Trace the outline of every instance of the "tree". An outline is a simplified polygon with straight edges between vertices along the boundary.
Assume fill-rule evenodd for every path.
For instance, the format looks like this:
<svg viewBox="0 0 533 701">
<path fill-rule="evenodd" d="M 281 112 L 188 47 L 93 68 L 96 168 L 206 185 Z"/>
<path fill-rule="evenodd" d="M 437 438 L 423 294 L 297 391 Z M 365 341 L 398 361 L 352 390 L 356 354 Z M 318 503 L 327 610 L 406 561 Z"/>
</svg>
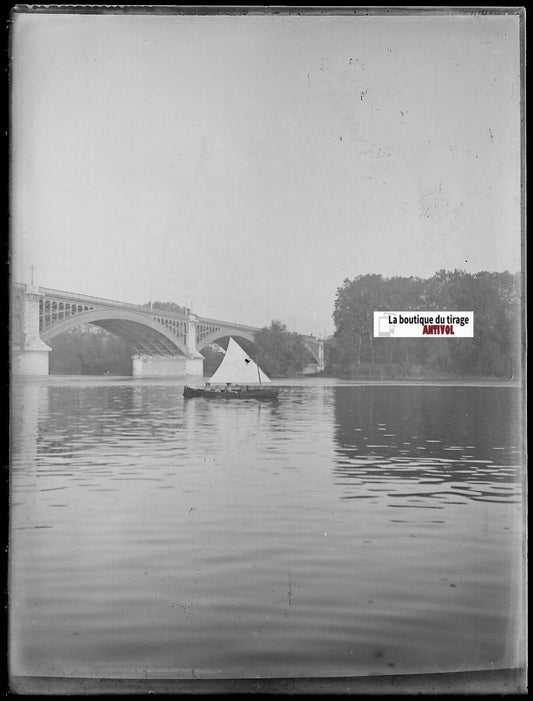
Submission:
<svg viewBox="0 0 533 701">
<path fill-rule="evenodd" d="M 286 377 L 301 374 L 304 368 L 311 360 L 310 353 L 305 347 L 299 334 L 288 331 L 285 325 L 279 321 L 273 321 L 270 327 L 261 329 L 255 333 L 256 359 L 261 368 L 269 375 L 275 377 Z"/>
<path fill-rule="evenodd" d="M 519 372 L 520 358 L 520 278 L 518 274 L 490 272 L 471 274 L 461 270 L 448 271 L 440 270 L 429 279 L 396 277 L 386 279 L 379 275 L 361 275 L 352 280 L 346 279 L 337 291 L 333 315 L 335 327 L 336 360 L 339 374 L 367 376 L 413 373 L 416 368 L 424 368 L 432 374 L 442 372 L 447 374 L 510 377 Z M 474 311 L 474 338 L 448 339 L 395 339 L 373 338 L 373 311 Z"/>
<path fill-rule="evenodd" d="M 384 281 L 381 275 L 359 276 L 352 281 L 345 279 L 343 286 L 337 290 L 333 315 L 336 328 L 335 337 L 338 343 L 338 348 L 341 364 L 347 366 L 373 361 L 373 340 L 371 336 L 373 329 L 373 311 L 386 308 L 383 304 L 383 295 Z"/>
<path fill-rule="evenodd" d="M 143 306 L 149 307 L 156 310 L 164 310 L 178 313 L 182 314 L 186 314 L 190 312 L 190 310 L 188 307 L 180 305 L 174 302 L 149 301 Z"/>
<path fill-rule="evenodd" d="M 216 344 L 212 344 L 203 348 L 201 352 L 205 359 L 203 367 L 204 375 L 211 376 L 216 370 L 222 361 L 224 356 L 224 354 L 219 345 L 218 350 Z"/>
<path fill-rule="evenodd" d="M 104 373 L 130 375 L 132 368 L 131 358 L 133 350 L 130 344 L 117 336 L 95 326 L 85 325 L 80 325 L 54 338 L 50 343 L 52 350 L 50 354 L 50 374 L 106 374 Z"/>
</svg>

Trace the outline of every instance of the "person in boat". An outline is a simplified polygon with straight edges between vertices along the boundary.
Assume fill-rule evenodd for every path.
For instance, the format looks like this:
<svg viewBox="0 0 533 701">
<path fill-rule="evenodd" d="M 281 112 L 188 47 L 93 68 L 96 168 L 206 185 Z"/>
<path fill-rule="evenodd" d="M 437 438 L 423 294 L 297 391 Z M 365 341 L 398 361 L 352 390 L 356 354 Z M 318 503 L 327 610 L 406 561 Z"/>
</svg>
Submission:
<svg viewBox="0 0 533 701">
<path fill-rule="evenodd" d="M 210 382 L 206 382 L 205 385 L 205 389 L 210 392 L 219 392 L 221 391 L 220 388 L 214 387 L 213 389 Z"/>
</svg>

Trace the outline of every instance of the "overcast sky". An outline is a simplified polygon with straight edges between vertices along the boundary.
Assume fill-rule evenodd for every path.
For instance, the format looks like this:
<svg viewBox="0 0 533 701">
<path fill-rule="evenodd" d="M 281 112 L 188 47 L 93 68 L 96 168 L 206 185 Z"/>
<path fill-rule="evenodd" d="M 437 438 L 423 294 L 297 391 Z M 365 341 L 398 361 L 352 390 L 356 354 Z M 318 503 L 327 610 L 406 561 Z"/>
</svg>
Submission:
<svg viewBox="0 0 533 701">
<path fill-rule="evenodd" d="M 12 277 L 27 283 L 33 264 L 38 285 L 137 303 L 155 299 L 191 304 L 199 315 L 262 326 L 277 318 L 298 332 L 331 333 L 335 292 L 345 278 L 368 273 L 427 277 L 439 269 L 520 270 L 520 123 L 519 22 L 517 16 L 408 15 L 399 17 L 277 16 L 212 17 L 21 14 L 15 18 L 12 36 Z"/>
</svg>

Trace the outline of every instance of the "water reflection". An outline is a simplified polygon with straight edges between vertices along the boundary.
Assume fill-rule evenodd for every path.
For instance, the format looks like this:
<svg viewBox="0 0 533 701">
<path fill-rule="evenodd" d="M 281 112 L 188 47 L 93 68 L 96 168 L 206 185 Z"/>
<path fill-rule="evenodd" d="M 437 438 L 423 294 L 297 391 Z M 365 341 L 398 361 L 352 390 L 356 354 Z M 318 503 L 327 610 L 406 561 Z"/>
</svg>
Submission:
<svg viewBox="0 0 533 701">
<path fill-rule="evenodd" d="M 183 400 L 182 387 L 162 382 L 79 382 L 21 383 L 13 394 L 13 453 L 11 469 L 11 657 L 13 673 L 82 676 L 317 676 L 440 671 L 514 665 L 518 657 L 520 524 L 519 427 L 516 390 L 483 388 L 285 386 L 277 403 Z"/>
<path fill-rule="evenodd" d="M 391 387 L 360 387 L 355 391 L 349 387 L 334 388 L 336 455 L 334 473 L 337 484 L 343 487 L 342 499 L 387 499 L 392 508 L 407 505 L 423 508 L 442 508 L 449 503 L 462 503 L 469 500 L 519 503 L 520 497 L 520 423 L 516 414 L 517 403 L 515 390 L 507 388 Z"/>
</svg>

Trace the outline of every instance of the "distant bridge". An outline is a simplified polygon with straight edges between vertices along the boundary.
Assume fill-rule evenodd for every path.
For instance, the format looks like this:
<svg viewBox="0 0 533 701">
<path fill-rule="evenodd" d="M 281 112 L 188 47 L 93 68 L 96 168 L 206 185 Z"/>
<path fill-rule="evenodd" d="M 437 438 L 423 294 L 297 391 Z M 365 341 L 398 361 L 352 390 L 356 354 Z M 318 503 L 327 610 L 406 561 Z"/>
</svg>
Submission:
<svg viewBox="0 0 533 701">
<path fill-rule="evenodd" d="M 231 336 L 253 342 L 259 328 L 241 324 L 202 317 L 191 313 L 182 313 L 123 302 L 19 283 L 13 283 L 11 320 L 13 351 L 13 372 L 20 375 L 47 375 L 50 347 L 46 344 L 56 336 L 82 324 L 94 324 L 128 341 L 134 350 L 133 363 L 133 376 L 203 374 L 203 358 L 200 351 L 210 344 Z M 312 336 L 302 336 L 303 341 L 316 363 L 317 371 L 324 368 L 324 342 Z"/>
</svg>

